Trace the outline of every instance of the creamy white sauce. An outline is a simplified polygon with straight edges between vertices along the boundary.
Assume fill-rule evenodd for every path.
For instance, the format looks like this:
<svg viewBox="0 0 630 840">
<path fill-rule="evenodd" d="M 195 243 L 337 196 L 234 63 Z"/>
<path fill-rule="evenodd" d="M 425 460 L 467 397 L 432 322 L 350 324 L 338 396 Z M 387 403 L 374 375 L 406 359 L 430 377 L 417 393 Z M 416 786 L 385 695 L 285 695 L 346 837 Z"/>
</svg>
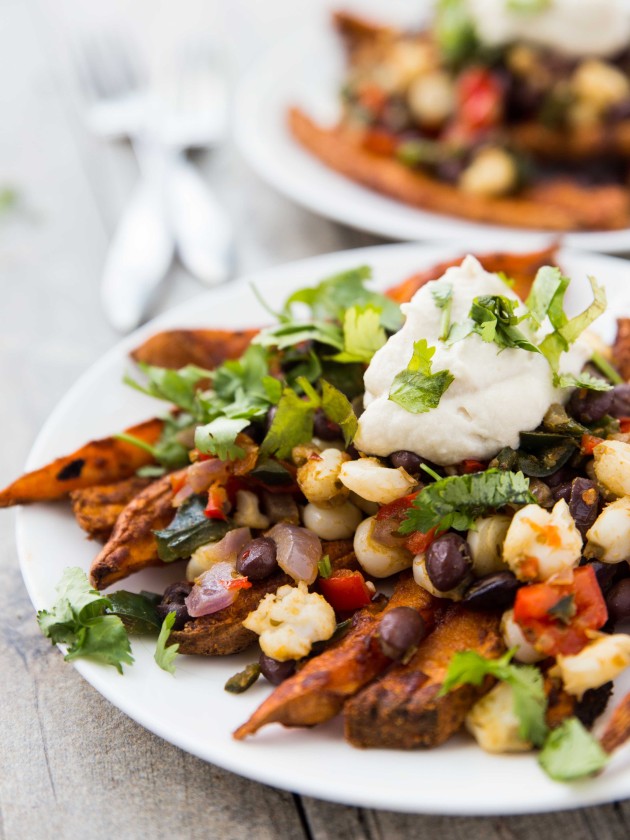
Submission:
<svg viewBox="0 0 630 840">
<path fill-rule="evenodd" d="M 630 39 L 630 6 L 626 0 L 552 0 L 540 11 L 517 11 L 510 7 L 508 0 L 467 0 L 469 12 L 480 40 L 489 46 L 501 46 L 518 41 L 526 41 L 556 50 L 573 57 L 590 56 L 606 57 L 612 55 L 628 46 Z"/>
<path fill-rule="evenodd" d="M 467 256 L 460 266 L 449 268 L 443 277 L 422 287 L 402 309 L 407 318 L 405 324 L 375 355 L 365 374 L 365 410 L 360 418 L 355 444 L 362 452 L 383 456 L 399 450 L 409 450 L 439 465 L 453 464 L 467 458 L 484 460 L 492 457 L 504 446 L 518 447 L 519 432 L 537 428 L 550 404 L 563 400 L 568 394 L 554 388 L 549 364 L 542 355 L 515 348 L 500 350 L 497 344 L 485 342 L 475 333 L 449 347 L 439 339 L 441 313 L 434 301 L 431 293 L 437 282 L 449 282 L 453 288 L 451 324 L 465 321 L 474 297 L 489 294 L 517 298 L 500 278 L 485 271 L 475 257 Z M 436 408 L 422 414 L 410 413 L 388 398 L 394 376 L 406 367 L 411 357 L 414 343 L 423 337 L 435 349 L 432 372 L 448 369 L 455 377 Z M 578 373 L 589 355 L 589 350 L 578 342 L 562 359 L 562 372 Z M 520 328 L 532 338 L 524 321 Z"/>
</svg>

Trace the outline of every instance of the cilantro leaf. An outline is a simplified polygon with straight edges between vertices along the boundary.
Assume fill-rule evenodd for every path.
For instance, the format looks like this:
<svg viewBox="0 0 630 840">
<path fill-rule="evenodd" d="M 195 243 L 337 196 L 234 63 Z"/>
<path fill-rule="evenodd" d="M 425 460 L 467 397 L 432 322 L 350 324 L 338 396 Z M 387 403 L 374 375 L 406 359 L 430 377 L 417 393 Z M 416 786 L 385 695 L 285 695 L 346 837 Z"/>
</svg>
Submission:
<svg viewBox="0 0 630 840">
<path fill-rule="evenodd" d="M 432 358 L 435 352 L 435 347 L 429 347 L 425 338 L 414 343 L 412 356 L 406 370 L 399 372 L 394 378 L 389 394 L 389 399 L 408 411 L 415 414 L 425 413 L 431 409 L 437 407 L 443 394 L 454 380 L 454 376 L 447 370 L 431 373 L 432 363 Z"/>
<path fill-rule="evenodd" d="M 186 412 L 177 414 L 168 414 L 163 419 L 163 427 L 157 444 L 151 444 L 125 432 L 116 434 L 115 438 L 136 446 L 152 455 L 162 468 L 175 469 L 185 466 L 189 463 L 189 447 L 182 442 L 186 435 L 193 427 L 194 423 L 193 418 Z M 149 468 L 153 469 L 154 465 L 148 465 L 144 470 L 145 475 L 152 475 L 146 470 Z"/>
<path fill-rule="evenodd" d="M 115 667 L 122 673 L 122 663 L 131 664 L 133 660 L 127 634 L 119 617 L 105 614 L 106 609 L 112 606 L 110 599 L 92 588 L 85 573 L 78 567 L 66 568 L 56 590 L 59 597 L 51 609 L 38 612 L 37 619 L 42 633 L 49 638 L 53 644 L 64 643 L 69 646 L 65 659 L 70 660 L 83 656 L 88 656 Z"/>
<path fill-rule="evenodd" d="M 442 314 L 439 339 L 444 341 L 448 338 L 450 327 L 450 322 L 452 303 L 453 289 L 452 284 L 445 281 L 435 283 L 431 291 L 431 294 L 434 302 L 438 309 L 442 310 Z"/>
<path fill-rule="evenodd" d="M 244 456 L 244 450 L 235 443 L 238 434 L 249 425 L 249 418 L 239 418 L 217 417 L 208 424 L 197 427 L 195 431 L 195 446 L 201 453 L 214 455 L 223 460 L 235 460 Z"/>
<path fill-rule="evenodd" d="M 584 372 L 576 376 L 572 374 L 557 374 L 554 381 L 555 387 L 562 388 L 569 387 L 585 389 L 596 391 L 607 391 L 612 389 L 613 385 L 598 377 L 593 376 Z"/>
<path fill-rule="evenodd" d="M 519 721 L 519 737 L 537 746 L 541 746 L 548 731 L 545 719 L 545 713 L 547 704 L 542 675 L 536 667 L 529 665 L 517 666 L 510 663 L 515 651 L 510 650 L 498 659 L 488 659 L 475 651 L 466 651 L 455 653 L 450 662 L 440 694 L 441 696 L 464 684 L 481 685 L 487 675 L 510 684 L 512 689 L 514 704 L 514 711 Z"/>
<path fill-rule="evenodd" d="M 370 305 L 365 307 L 353 306 L 345 311 L 343 323 L 343 351 L 332 357 L 333 361 L 344 363 L 369 363 L 374 355 L 386 342 L 387 338 L 380 320 L 380 310 Z"/>
<path fill-rule="evenodd" d="M 399 528 L 400 533 L 408 534 L 414 531 L 428 532 L 431 528 L 465 530 L 469 528 L 477 517 L 508 504 L 526 504 L 536 502 L 529 490 L 529 480 L 520 472 L 515 473 L 505 470 L 491 469 L 483 472 L 444 478 L 426 486 L 418 493 Z"/>
<path fill-rule="evenodd" d="M 433 29 L 439 48 L 440 52 L 451 66 L 457 67 L 475 52 L 478 46 L 478 41 L 465 0 L 438 0 L 435 8 Z"/>
<path fill-rule="evenodd" d="M 541 326 L 547 316 L 548 316 L 553 327 L 557 328 L 563 325 L 566 321 L 563 307 L 565 294 L 570 282 L 569 278 L 563 275 L 558 267 L 542 266 L 537 273 L 525 304 L 529 312 L 530 317 L 537 327 Z"/>
<path fill-rule="evenodd" d="M 201 382 L 212 377 L 212 372 L 193 365 L 189 365 L 179 370 L 175 370 L 139 363 L 139 367 L 147 377 L 147 384 L 143 386 L 127 375 L 123 381 L 131 387 L 150 396 L 172 403 L 187 412 L 194 413 L 196 404 L 196 396 Z"/>
<path fill-rule="evenodd" d="M 500 349 L 517 348 L 536 353 L 541 351 L 533 344 L 517 326 L 522 319 L 514 313 L 518 303 L 510 298 L 498 295 L 477 296 L 473 301 L 469 315 L 470 320 L 474 323 L 473 332 L 477 332 L 486 343 L 495 342 Z"/>
<path fill-rule="evenodd" d="M 326 381 L 322 380 L 321 385 L 322 389 L 321 402 L 321 406 L 328 419 L 340 426 L 344 437 L 344 441 L 347 446 L 351 443 L 356 433 L 358 425 L 358 421 L 351 404 L 345 395 Z"/>
<path fill-rule="evenodd" d="M 332 573 L 332 568 L 330 559 L 328 554 L 324 554 L 318 563 L 318 573 L 321 578 L 326 579 L 330 577 Z"/>
<path fill-rule="evenodd" d="M 365 282 L 371 278 L 372 272 L 368 266 L 361 266 L 327 278 L 315 286 L 302 289 L 294 293 L 285 301 L 283 312 L 285 317 L 289 316 L 294 303 L 302 303 L 310 307 L 313 318 L 332 318 L 342 322 L 346 310 L 353 306 L 372 306 L 380 310 L 381 325 L 390 332 L 396 332 L 402 325 L 402 317 L 399 305 L 387 296 L 365 289 Z"/>
<path fill-rule="evenodd" d="M 609 757 L 595 738 L 588 732 L 577 718 L 571 717 L 566 720 L 558 727 L 550 732 L 538 757 L 539 764 L 550 777 L 557 781 L 571 781 L 595 774 L 602 769 L 608 761 Z"/>
<path fill-rule="evenodd" d="M 176 617 L 176 612 L 169 612 L 164 619 L 160 631 L 157 642 L 154 658 L 159 667 L 168 672 L 174 675 L 175 671 L 174 659 L 177 655 L 179 648 L 179 644 L 174 644 L 166 647 L 166 643 L 171 633 Z"/>
<path fill-rule="evenodd" d="M 291 321 L 283 322 L 276 326 L 264 329 L 253 339 L 254 343 L 263 347 L 277 347 L 280 351 L 308 341 L 314 341 L 332 347 L 342 352 L 344 346 L 342 331 L 338 325 L 329 321 L 314 320 L 312 321 Z"/>
<path fill-rule="evenodd" d="M 281 459 L 289 457 L 294 446 L 310 441 L 313 435 L 314 410 L 320 406 L 320 399 L 305 379 L 299 379 L 302 388 L 306 383 L 310 392 L 305 399 L 301 397 L 291 388 L 285 388 L 270 427 L 260 449 L 260 454 L 263 458 L 275 455 Z"/>
</svg>

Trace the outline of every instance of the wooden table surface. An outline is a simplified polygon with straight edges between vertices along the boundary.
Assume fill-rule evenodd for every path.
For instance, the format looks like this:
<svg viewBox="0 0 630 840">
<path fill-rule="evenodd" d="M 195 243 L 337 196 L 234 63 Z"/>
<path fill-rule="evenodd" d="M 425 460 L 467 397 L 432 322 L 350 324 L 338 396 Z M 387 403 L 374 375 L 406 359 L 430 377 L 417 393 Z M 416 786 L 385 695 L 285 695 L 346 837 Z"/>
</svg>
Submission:
<svg viewBox="0 0 630 840">
<path fill-rule="evenodd" d="M 107 702 L 81 678 L 40 635 L 18 569 L 12 512 L 0 513 L 0 663 L 3 687 L 0 721 L 0 839 L 5 840 L 48 838 L 246 838 L 431 838 L 479 840 L 533 840 L 544 836 L 588 840 L 621 840 L 630 836 L 630 807 L 625 803 L 556 814 L 486 819 L 413 816 L 335 805 L 279 791 L 241 778 L 192 757 L 147 732 Z M 129 148 L 102 144 L 88 135 L 82 124 L 67 38 L 80 10 L 71 0 L 3 0 L 0 11 L 0 184 L 14 184 L 20 192 L 20 205 L 0 220 L 0 264 L 2 291 L 0 310 L 0 428 L 2 432 L 1 485 L 19 473 L 37 431 L 60 397 L 83 371 L 117 340 L 99 308 L 98 285 L 107 243 L 137 171 Z M 239 270 L 251 270 L 319 253 L 377 243 L 375 238 L 345 229 L 292 205 L 257 179 L 229 145 L 201 163 L 225 201 L 237 226 Z M 249 44 L 269 36 L 280 6 L 241 0 L 228 5 Z M 196 294 L 200 287 L 176 266 L 155 310 Z M 160 16 L 169 3 L 130 3 L 140 20 Z"/>
</svg>

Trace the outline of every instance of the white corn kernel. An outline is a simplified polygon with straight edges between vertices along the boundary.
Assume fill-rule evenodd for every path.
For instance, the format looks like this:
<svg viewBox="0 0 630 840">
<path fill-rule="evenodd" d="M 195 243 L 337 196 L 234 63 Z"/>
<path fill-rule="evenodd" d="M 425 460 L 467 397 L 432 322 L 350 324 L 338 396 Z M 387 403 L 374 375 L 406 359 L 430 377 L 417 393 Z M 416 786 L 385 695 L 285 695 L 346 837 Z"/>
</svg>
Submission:
<svg viewBox="0 0 630 840">
<path fill-rule="evenodd" d="M 546 658 L 546 654 L 542 654 L 533 647 L 526 639 L 521 628 L 514 620 L 514 609 L 509 609 L 503 615 L 501 621 L 500 630 L 505 644 L 508 649 L 516 648 L 514 659 L 522 663 L 531 664 Z"/>
<path fill-rule="evenodd" d="M 575 655 L 557 657 L 557 668 L 567 692 L 580 698 L 587 690 L 598 687 L 615 678 L 630 665 L 630 636 L 625 633 L 611 635 L 601 635 Z"/>
<path fill-rule="evenodd" d="M 363 518 L 360 510 L 350 502 L 346 501 L 341 505 L 331 506 L 317 505 L 311 502 L 303 509 L 303 522 L 305 526 L 323 540 L 332 540 L 347 539 L 353 536 L 357 527 Z"/>
<path fill-rule="evenodd" d="M 465 722 L 467 728 L 484 751 L 495 753 L 518 752 L 528 751 L 532 748 L 532 744 L 522 739 L 519 734 L 520 721 L 514 710 L 514 696 L 512 687 L 507 683 L 501 682 L 496 685 L 476 703 L 466 717 Z"/>
<path fill-rule="evenodd" d="M 578 66 L 573 75 L 571 83 L 572 91 L 580 100 L 589 104 L 602 111 L 624 100 L 630 93 L 630 84 L 627 77 L 622 71 L 610 64 L 597 59 L 587 59 Z"/>
<path fill-rule="evenodd" d="M 412 566 L 412 554 L 402 547 L 387 547 L 375 541 L 371 536 L 375 521 L 374 516 L 362 521 L 357 528 L 355 533 L 353 547 L 358 561 L 367 574 L 373 577 L 380 578 L 387 577 Z"/>
<path fill-rule="evenodd" d="M 340 480 L 340 471 L 344 462 L 349 460 L 349 456 L 335 448 L 329 448 L 311 456 L 297 471 L 297 482 L 308 501 L 318 504 L 336 499 L 340 501 L 348 495 L 348 491 Z"/>
<path fill-rule="evenodd" d="M 604 440 L 593 449 L 594 463 L 594 471 L 598 482 L 604 490 L 612 496 L 619 497 L 630 495 L 630 444 L 617 440 Z"/>
<path fill-rule="evenodd" d="M 234 524 L 238 527 L 245 527 L 264 530 L 270 527 L 270 519 L 260 511 L 259 504 L 259 500 L 255 493 L 245 490 L 238 490 L 236 494 L 236 509 L 234 515 Z"/>
<path fill-rule="evenodd" d="M 477 519 L 467 535 L 467 540 L 470 550 L 474 574 L 479 577 L 507 569 L 507 565 L 503 559 L 503 544 L 512 518 L 506 515 L 497 514 L 492 516 Z"/>
<path fill-rule="evenodd" d="M 503 546 L 503 558 L 518 578 L 525 581 L 546 580 L 553 575 L 575 568 L 580 563 L 582 544 L 582 538 L 569 511 L 567 503 L 561 498 L 550 512 L 534 504 L 527 505 L 515 514 L 510 524 Z"/>
<path fill-rule="evenodd" d="M 506 151 L 497 147 L 489 147 L 480 150 L 469 165 L 463 172 L 459 180 L 459 187 L 463 192 L 480 196 L 495 197 L 507 194 L 515 188 L 518 180 L 518 174 L 516 164 L 512 156 Z"/>
<path fill-rule="evenodd" d="M 408 104 L 414 118 L 422 125 L 429 127 L 439 127 L 448 119 L 453 112 L 455 105 L 455 96 L 454 87 L 451 77 L 445 71 L 436 71 L 428 74 L 419 76 L 411 83 L 407 95 Z"/>
<path fill-rule="evenodd" d="M 383 466 L 376 458 L 359 458 L 361 459 L 344 462 L 339 473 L 339 480 L 351 491 L 365 499 L 382 505 L 393 501 L 409 493 L 416 482 L 403 468 L 390 468 Z"/>
<path fill-rule="evenodd" d="M 617 563 L 626 560 L 630 560 L 630 497 L 626 496 L 607 505 L 602 511 L 586 535 L 587 543 L 585 554 L 588 558 L 595 558 L 606 563 Z"/>
</svg>

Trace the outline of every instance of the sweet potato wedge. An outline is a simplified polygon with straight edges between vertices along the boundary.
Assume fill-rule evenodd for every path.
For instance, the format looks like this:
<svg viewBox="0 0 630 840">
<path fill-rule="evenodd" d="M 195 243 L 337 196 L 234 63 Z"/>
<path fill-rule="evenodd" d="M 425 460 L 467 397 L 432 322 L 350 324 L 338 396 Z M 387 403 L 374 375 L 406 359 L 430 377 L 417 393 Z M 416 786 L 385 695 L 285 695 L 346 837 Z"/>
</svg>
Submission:
<svg viewBox="0 0 630 840">
<path fill-rule="evenodd" d="M 538 270 L 545 265 L 555 265 L 557 260 L 556 251 L 556 245 L 539 251 L 523 253 L 495 252 L 476 256 L 484 268 L 491 273 L 502 272 L 515 281 L 514 290 L 522 299 L 526 299 Z M 439 264 L 431 268 L 412 276 L 401 283 L 387 290 L 386 294 L 398 303 L 402 303 L 410 301 L 414 294 L 426 283 L 440 278 L 448 268 L 460 264 L 463 255 Z"/>
<path fill-rule="evenodd" d="M 252 587 L 241 591 L 235 601 L 228 607 L 214 614 L 200 617 L 187 622 L 183 629 L 172 633 L 171 640 L 180 644 L 179 652 L 185 654 L 212 656 L 230 655 L 244 650 L 256 641 L 258 635 L 241 624 L 251 611 L 255 610 L 262 599 L 266 594 L 274 592 L 282 585 L 293 583 L 292 579 L 280 571 L 268 578 L 254 583 Z M 328 554 L 333 570 L 356 567 L 357 563 L 352 547 L 352 540 L 339 540 L 322 543 L 323 551 Z"/>
<path fill-rule="evenodd" d="M 573 126 L 569 129 L 555 129 L 544 125 L 539 121 L 524 122 L 508 127 L 508 135 L 516 146 L 541 158 L 564 161 L 571 160 L 576 162 L 596 158 L 606 158 L 610 156 L 626 157 L 630 156 L 630 121 L 624 120 L 612 125 Z"/>
<path fill-rule="evenodd" d="M 189 330 L 179 329 L 159 333 L 151 337 L 130 354 L 134 361 L 167 368 L 178 369 L 188 364 L 194 364 L 205 369 L 213 369 L 226 360 L 240 357 L 258 331 L 253 329 L 231 331 L 202 329 Z"/>
<path fill-rule="evenodd" d="M 57 459 L 45 466 L 22 476 L 0 492 L 0 508 L 20 504 L 54 500 L 67 496 L 73 490 L 120 481 L 133 476 L 140 467 L 155 462 L 151 455 L 139 447 L 112 437 L 108 437 L 87 443 L 71 454 Z M 127 434 L 132 435 L 150 444 L 156 443 L 162 431 L 163 420 L 154 418 L 125 430 Z"/>
<path fill-rule="evenodd" d="M 583 187 L 572 181 L 565 179 L 540 183 L 514 197 L 493 198 L 463 194 L 457 186 L 436 180 L 418 170 L 412 170 L 393 158 L 376 154 L 362 147 L 359 135 L 342 127 L 325 128 L 316 124 L 310 117 L 298 108 L 292 107 L 288 113 L 288 127 L 297 141 L 328 166 L 364 186 L 413 206 L 475 221 L 554 231 L 589 229 L 619 229 L 630 223 L 630 195 L 627 190 L 615 187 Z"/>
<path fill-rule="evenodd" d="M 407 749 L 438 746 L 460 728 L 467 713 L 473 704 L 489 686 L 479 687 L 464 685 L 442 697 L 438 696 L 451 658 L 457 651 L 474 650 L 487 657 L 497 657 L 505 650 L 499 631 L 499 618 L 494 615 L 470 611 L 459 605 L 451 605 L 434 631 L 425 639 L 409 662 L 393 666 L 382 679 L 371 684 L 347 703 L 344 712 L 346 739 L 355 746 Z"/>
<path fill-rule="evenodd" d="M 625 743 L 630 737 L 630 694 L 628 692 L 614 710 L 600 739 L 600 743 L 605 751 L 611 753 Z"/>
<path fill-rule="evenodd" d="M 124 508 L 137 494 L 151 483 L 152 479 L 134 476 L 119 482 L 76 490 L 70 493 L 71 503 L 75 517 L 80 527 L 87 532 L 90 538 L 105 542 L 110 536 L 118 517 Z"/>
<path fill-rule="evenodd" d="M 155 481 L 135 496 L 118 517 L 111 536 L 92 564 L 90 571 L 90 580 L 97 590 L 103 589 L 116 581 L 144 568 L 161 564 L 158 554 L 153 531 L 166 527 L 173 520 L 174 512 L 172 502 L 174 494 L 169 474 Z M 185 472 L 181 470 L 172 476 L 176 477 Z"/>
<path fill-rule="evenodd" d="M 330 719 L 340 712 L 347 700 L 390 666 L 391 660 L 381 652 L 376 637 L 381 617 L 371 606 L 356 614 L 351 628 L 343 638 L 323 653 L 311 659 L 295 675 L 284 682 L 264 701 L 247 722 L 236 730 L 234 737 L 239 740 L 253 734 L 268 723 L 277 722 L 287 726 L 312 726 Z M 396 606 L 410 606 L 421 612 L 430 629 L 434 622 L 441 603 L 416 584 L 409 572 L 400 577 L 393 595 L 383 614 Z"/>
<path fill-rule="evenodd" d="M 630 381 L 630 317 L 617 318 L 617 331 L 615 340 L 612 349 L 613 361 L 625 381 Z"/>
</svg>

